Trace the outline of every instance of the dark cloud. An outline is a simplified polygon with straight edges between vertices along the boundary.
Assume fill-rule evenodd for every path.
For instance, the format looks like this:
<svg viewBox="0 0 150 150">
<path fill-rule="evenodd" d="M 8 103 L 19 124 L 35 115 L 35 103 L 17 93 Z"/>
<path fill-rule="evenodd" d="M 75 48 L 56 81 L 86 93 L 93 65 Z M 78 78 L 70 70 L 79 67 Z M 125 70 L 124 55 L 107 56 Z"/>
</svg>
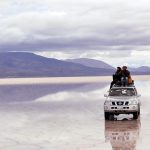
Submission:
<svg viewBox="0 0 150 150">
<path fill-rule="evenodd" d="M 77 50 L 81 51 L 90 50 L 99 50 L 101 51 L 106 50 L 110 51 L 115 50 L 139 50 L 139 48 L 145 46 L 149 46 L 150 40 L 150 22 L 148 19 L 150 15 L 149 11 L 150 5 L 147 4 L 145 0 L 133 1 L 116 0 L 115 2 L 111 0 L 100 1 L 92 0 L 80 1 L 78 0 L 69 2 L 66 0 L 62 0 L 61 2 L 57 0 L 45 0 L 41 2 L 40 0 L 24 0 L 20 2 L 13 0 L 0 1 L 0 7 L 7 9 L 7 13 L 1 8 L 0 33 L 0 51 L 50 51 L 66 51 Z"/>
</svg>

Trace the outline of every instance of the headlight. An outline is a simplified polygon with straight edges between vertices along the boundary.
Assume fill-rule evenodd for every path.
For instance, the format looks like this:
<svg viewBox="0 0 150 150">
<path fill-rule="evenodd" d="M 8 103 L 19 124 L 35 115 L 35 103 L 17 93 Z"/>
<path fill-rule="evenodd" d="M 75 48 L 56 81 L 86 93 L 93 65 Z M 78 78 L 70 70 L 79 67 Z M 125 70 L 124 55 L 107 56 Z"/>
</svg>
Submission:
<svg viewBox="0 0 150 150">
<path fill-rule="evenodd" d="M 131 100 L 130 103 L 132 105 L 137 105 L 138 104 L 137 100 Z"/>
<path fill-rule="evenodd" d="M 104 105 L 111 105 L 111 102 L 109 101 L 105 101 Z"/>
</svg>

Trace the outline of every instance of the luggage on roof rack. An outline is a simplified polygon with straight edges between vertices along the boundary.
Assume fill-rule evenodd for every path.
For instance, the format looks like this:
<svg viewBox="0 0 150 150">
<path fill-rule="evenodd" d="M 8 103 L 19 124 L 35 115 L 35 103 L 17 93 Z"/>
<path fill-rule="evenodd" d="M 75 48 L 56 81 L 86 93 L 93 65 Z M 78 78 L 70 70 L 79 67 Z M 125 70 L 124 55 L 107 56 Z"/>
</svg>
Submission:
<svg viewBox="0 0 150 150">
<path fill-rule="evenodd" d="M 123 85 L 119 82 L 118 82 L 112 85 L 114 86 L 111 87 L 130 87 L 134 86 L 134 81 L 131 81 L 133 82 L 127 85 Z"/>
</svg>

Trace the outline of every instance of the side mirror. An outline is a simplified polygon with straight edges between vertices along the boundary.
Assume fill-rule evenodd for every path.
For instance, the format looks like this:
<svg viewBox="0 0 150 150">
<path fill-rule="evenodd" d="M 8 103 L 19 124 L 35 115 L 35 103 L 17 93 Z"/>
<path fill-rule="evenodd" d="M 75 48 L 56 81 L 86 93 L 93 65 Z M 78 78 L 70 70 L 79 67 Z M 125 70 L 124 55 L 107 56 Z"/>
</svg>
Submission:
<svg viewBox="0 0 150 150">
<path fill-rule="evenodd" d="M 138 94 L 137 97 L 141 97 L 141 94 Z"/>
<path fill-rule="evenodd" d="M 108 97 L 108 95 L 106 94 L 104 94 L 104 97 Z"/>
</svg>

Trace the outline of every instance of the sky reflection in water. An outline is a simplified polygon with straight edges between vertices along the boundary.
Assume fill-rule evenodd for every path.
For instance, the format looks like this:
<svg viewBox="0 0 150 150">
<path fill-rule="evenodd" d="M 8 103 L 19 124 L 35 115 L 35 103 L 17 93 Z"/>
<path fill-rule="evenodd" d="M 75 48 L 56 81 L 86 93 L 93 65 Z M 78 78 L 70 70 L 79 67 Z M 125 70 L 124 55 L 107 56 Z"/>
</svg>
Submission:
<svg viewBox="0 0 150 150">
<path fill-rule="evenodd" d="M 137 81 L 136 84 L 137 89 L 142 96 L 141 99 L 142 104 L 141 109 L 141 116 L 139 120 L 135 121 L 131 120 L 115 121 L 107 121 L 105 122 L 103 114 L 103 104 L 105 99 L 103 95 L 106 93 L 109 87 L 109 83 L 86 84 L 66 85 L 34 85 L 0 86 L 0 118 L 1 116 L 0 129 L 1 136 L 0 139 L 0 148 L 4 147 L 7 149 L 45 149 L 52 149 L 59 150 L 68 149 L 77 150 L 75 149 L 108 150 L 115 149 L 118 147 L 123 148 L 126 144 L 127 148 L 145 150 L 149 148 L 145 146 L 150 142 L 150 127 L 149 129 L 150 120 L 149 116 L 150 104 L 149 100 L 150 94 L 149 90 L 150 88 L 150 81 Z"/>
</svg>

